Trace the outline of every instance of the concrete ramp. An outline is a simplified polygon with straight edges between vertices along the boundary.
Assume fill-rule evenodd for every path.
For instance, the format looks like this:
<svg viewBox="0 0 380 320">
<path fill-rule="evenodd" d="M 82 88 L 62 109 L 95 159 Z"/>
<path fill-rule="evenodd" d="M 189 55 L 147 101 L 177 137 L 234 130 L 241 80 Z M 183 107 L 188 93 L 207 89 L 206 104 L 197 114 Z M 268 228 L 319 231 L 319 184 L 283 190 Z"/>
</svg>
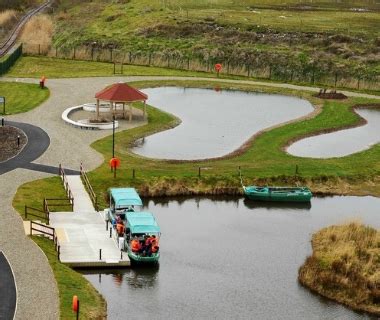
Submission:
<svg viewBox="0 0 380 320">
<path fill-rule="evenodd" d="M 115 234 L 111 238 L 109 232 L 106 228 L 106 223 L 100 212 L 96 212 L 81 180 L 80 176 L 66 176 L 70 188 L 74 197 L 74 212 L 56 212 L 50 214 L 50 225 L 56 229 L 61 251 L 61 262 L 73 267 L 124 267 L 130 265 L 130 261 L 126 252 L 121 252 L 117 244 Z"/>
</svg>

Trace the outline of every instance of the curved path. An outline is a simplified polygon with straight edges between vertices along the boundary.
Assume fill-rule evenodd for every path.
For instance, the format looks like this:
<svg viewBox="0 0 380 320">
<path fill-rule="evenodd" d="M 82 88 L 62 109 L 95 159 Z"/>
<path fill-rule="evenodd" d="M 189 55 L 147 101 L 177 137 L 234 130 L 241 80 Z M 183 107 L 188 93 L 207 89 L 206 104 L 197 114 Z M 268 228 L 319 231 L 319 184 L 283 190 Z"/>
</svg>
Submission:
<svg viewBox="0 0 380 320">
<path fill-rule="evenodd" d="M 103 162 L 103 156 L 89 146 L 93 142 L 111 133 L 104 131 L 91 131 L 76 129 L 64 123 L 61 119 L 62 112 L 68 107 L 94 101 L 94 94 L 106 86 L 119 81 L 154 80 L 203 80 L 219 82 L 240 83 L 318 92 L 319 88 L 261 82 L 198 78 L 174 77 L 96 77 L 98 78 L 72 79 L 54 79 L 48 80 L 47 85 L 51 91 L 50 98 L 39 107 L 23 114 L 7 116 L 7 120 L 23 122 L 39 127 L 46 132 L 50 139 L 50 144 L 46 151 L 36 160 L 31 163 L 37 166 L 57 166 L 60 162 L 66 168 L 78 169 L 81 160 L 89 171 L 95 168 Z M 45 172 L 32 171 L 24 168 L 17 168 L 0 175 L 0 250 L 5 253 L 13 269 L 18 290 L 16 319 L 59 319 L 59 308 L 58 291 L 52 271 L 43 252 L 24 234 L 22 219 L 12 206 L 12 201 L 18 187 L 25 182 L 47 177 L 52 175 Z M 34 83 L 38 83 L 38 79 L 8 79 L 2 78 L 0 81 L 16 81 Z M 349 96 L 356 96 L 380 99 L 380 96 L 343 92 Z M 120 128 L 124 129 L 140 125 L 142 122 L 132 121 L 132 123 Z"/>
<path fill-rule="evenodd" d="M 13 272 L 9 263 L 7 259 L 4 254 L 0 250 L 0 319 L 13 319 L 16 309 L 16 287 Z"/>
</svg>

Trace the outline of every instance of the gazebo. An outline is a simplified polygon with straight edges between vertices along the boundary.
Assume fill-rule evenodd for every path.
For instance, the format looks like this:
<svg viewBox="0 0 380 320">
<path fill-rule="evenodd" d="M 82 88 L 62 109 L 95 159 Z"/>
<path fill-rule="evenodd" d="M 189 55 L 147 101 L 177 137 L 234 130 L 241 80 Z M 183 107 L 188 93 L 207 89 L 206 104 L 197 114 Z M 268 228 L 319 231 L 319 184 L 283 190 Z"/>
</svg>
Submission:
<svg viewBox="0 0 380 320">
<path fill-rule="evenodd" d="M 110 112 L 113 116 L 121 112 L 125 118 L 125 107 L 126 103 L 138 101 L 144 101 L 143 116 L 145 120 L 146 110 L 146 101 L 149 97 L 147 95 L 123 82 L 120 82 L 107 87 L 96 94 L 95 97 L 97 99 L 96 108 L 96 114 L 97 120 L 99 117 L 99 107 L 100 101 L 105 101 L 110 103 Z M 129 121 L 133 120 L 132 119 L 132 107 L 129 103 Z M 122 105 L 123 109 L 118 111 L 117 105 Z"/>
</svg>

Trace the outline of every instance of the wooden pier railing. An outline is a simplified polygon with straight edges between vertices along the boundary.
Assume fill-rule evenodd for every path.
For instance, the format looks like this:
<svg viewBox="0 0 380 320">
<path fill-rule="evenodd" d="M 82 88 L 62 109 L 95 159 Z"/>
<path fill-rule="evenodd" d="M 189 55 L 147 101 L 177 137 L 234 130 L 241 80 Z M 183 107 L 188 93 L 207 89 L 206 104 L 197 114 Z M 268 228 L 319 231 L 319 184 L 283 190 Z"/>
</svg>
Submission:
<svg viewBox="0 0 380 320">
<path fill-rule="evenodd" d="M 49 224 L 50 220 L 50 213 L 48 209 L 48 207 L 43 206 L 43 209 L 39 209 L 31 207 L 25 205 L 24 210 L 24 216 L 27 221 L 28 217 L 31 217 L 39 219 L 46 221 L 47 224 Z M 31 221 L 33 220 L 29 218 Z"/>
<path fill-rule="evenodd" d="M 98 211 L 99 208 L 98 205 L 97 197 L 90 183 L 87 175 L 85 171 L 82 163 L 81 162 L 80 169 L 80 173 L 82 178 L 83 184 L 84 182 L 85 187 L 89 194 L 92 202 L 96 211 Z"/>
<path fill-rule="evenodd" d="M 42 236 L 46 236 L 48 239 L 52 240 L 54 244 L 55 250 L 57 253 L 58 259 L 60 262 L 60 245 L 58 239 L 57 232 L 56 234 L 55 228 L 48 226 L 44 224 L 33 221 L 30 221 L 30 233 L 31 237 L 33 235 L 33 231 L 35 231 L 36 235 Z"/>
<path fill-rule="evenodd" d="M 68 183 L 66 175 L 64 169 L 60 163 L 59 166 L 59 174 L 62 180 L 62 182 L 66 192 L 66 194 L 72 205 L 72 208 L 74 205 L 74 199 L 73 194 Z"/>
</svg>

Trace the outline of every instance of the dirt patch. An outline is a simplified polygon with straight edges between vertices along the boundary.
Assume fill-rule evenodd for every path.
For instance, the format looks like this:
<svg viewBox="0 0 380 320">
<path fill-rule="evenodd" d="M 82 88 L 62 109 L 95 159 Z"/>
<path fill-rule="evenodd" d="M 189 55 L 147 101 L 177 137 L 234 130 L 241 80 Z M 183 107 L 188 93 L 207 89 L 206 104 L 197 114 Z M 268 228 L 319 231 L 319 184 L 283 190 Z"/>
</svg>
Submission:
<svg viewBox="0 0 380 320">
<path fill-rule="evenodd" d="M 23 131 L 17 128 L 10 126 L 0 127 L 0 162 L 6 161 L 16 156 L 23 149 L 27 142 L 27 137 Z"/>
<path fill-rule="evenodd" d="M 313 96 L 323 99 L 336 99 L 338 100 L 347 99 L 347 96 L 342 93 L 337 92 L 334 90 L 329 91 L 331 92 L 326 92 L 325 88 L 324 90 L 321 89 L 319 93 Z"/>
</svg>

